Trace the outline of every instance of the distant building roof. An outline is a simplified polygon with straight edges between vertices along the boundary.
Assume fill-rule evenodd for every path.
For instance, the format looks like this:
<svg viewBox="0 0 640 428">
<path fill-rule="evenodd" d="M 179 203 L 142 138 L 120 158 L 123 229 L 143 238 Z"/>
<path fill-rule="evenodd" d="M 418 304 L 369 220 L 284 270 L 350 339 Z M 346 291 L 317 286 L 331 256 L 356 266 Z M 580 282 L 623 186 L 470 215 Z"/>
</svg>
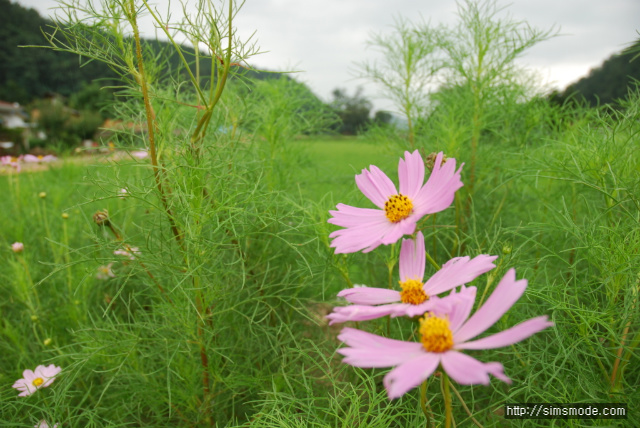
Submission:
<svg viewBox="0 0 640 428">
<path fill-rule="evenodd" d="M 0 113 L 16 113 L 24 115 L 26 118 L 26 114 L 20 104 L 16 102 L 17 103 L 12 103 L 4 101 L 0 101 Z"/>
<path fill-rule="evenodd" d="M 19 103 L 13 103 L 2 101 L 0 101 L 0 122 L 4 127 L 9 128 L 23 128 L 28 127 L 24 120 L 29 117 Z"/>
</svg>

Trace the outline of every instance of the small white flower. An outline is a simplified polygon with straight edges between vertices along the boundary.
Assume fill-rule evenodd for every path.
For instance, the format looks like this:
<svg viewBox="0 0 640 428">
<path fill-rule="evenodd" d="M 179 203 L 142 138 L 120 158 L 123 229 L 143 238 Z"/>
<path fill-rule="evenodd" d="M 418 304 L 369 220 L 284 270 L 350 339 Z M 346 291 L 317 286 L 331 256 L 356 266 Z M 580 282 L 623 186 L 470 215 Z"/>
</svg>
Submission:
<svg viewBox="0 0 640 428">
<path fill-rule="evenodd" d="M 33 427 L 36 428 L 51 428 L 45 420 L 41 420 L 38 424 Z M 54 424 L 52 428 L 58 428 L 58 423 Z"/>
<path fill-rule="evenodd" d="M 113 273 L 112 268 L 113 263 L 109 263 L 108 265 L 105 265 L 98 267 L 96 274 L 96 278 L 99 280 L 107 280 L 110 278 L 114 278 L 116 275 Z"/>
<path fill-rule="evenodd" d="M 141 151 L 134 151 L 130 152 L 130 155 L 138 159 L 143 159 L 147 157 L 148 157 L 148 152 L 143 150 L 139 150 Z"/>
<path fill-rule="evenodd" d="M 135 247 L 125 247 L 128 249 L 119 249 L 114 251 L 113 254 L 116 255 L 125 256 L 129 258 L 131 260 L 135 260 L 135 254 L 140 254 L 139 248 Z"/>
</svg>

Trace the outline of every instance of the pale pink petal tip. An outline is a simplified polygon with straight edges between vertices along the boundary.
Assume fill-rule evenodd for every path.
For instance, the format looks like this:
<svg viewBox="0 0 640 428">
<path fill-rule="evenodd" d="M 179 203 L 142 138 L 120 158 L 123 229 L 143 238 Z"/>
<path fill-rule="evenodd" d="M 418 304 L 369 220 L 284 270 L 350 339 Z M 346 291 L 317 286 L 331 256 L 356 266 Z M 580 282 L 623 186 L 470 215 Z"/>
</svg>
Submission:
<svg viewBox="0 0 640 428">
<path fill-rule="evenodd" d="M 469 350 L 492 349 L 511 345 L 526 339 L 536 333 L 554 325 L 553 322 L 548 321 L 547 316 L 545 315 L 530 319 L 508 329 L 492 335 L 476 340 L 466 342 L 458 345 L 458 349 L 465 349 Z"/>
<path fill-rule="evenodd" d="M 362 305 L 373 305 L 400 302 L 400 293 L 395 290 L 361 286 L 357 286 L 352 288 L 342 290 L 338 293 L 338 297 L 342 297 L 351 303 Z"/>
<path fill-rule="evenodd" d="M 449 351 L 441 355 L 441 363 L 443 368 L 450 378 L 463 385 L 468 385 L 479 384 L 488 385 L 490 382 L 489 374 L 498 373 L 502 373 L 502 366 L 500 363 L 483 363 L 465 354 L 455 351 Z M 506 377 L 502 374 L 501 377 Z"/>
<path fill-rule="evenodd" d="M 388 393 L 389 399 L 394 399 L 400 397 L 410 390 L 418 386 L 432 374 L 438 366 L 441 357 L 437 354 L 423 352 L 422 354 L 404 363 L 399 365 L 385 376 L 383 382 Z"/>
<path fill-rule="evenodd" d="M 365 321 L 380 318 L 389 315 L 395 311 L 395 305 L 391 304 L 390 305 L 376 306 L 356 305 L 352 305 L 344 307 L 336 307 L 332 313 L 325 317 L 330 320 L 330 325 L 351 321 Z"/>
<path fill-rule="evenodd" d="M 515 269 L 509 269 L 490 296 L 484 303 L 460 328 L 456 333 L 455 336 L 457 342 L 465 342 L 475 337 L 488 329 L 509 310 L 522 295 L 527 287 L 527 279 L 516 280 L 515 273 Z"/>
</svg>

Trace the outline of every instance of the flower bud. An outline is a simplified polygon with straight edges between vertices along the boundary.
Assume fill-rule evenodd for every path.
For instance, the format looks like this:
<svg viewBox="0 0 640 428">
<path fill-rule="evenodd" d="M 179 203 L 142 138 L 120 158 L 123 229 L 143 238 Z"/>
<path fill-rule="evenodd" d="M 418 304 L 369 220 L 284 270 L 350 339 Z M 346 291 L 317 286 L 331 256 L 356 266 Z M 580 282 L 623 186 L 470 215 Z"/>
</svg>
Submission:
<svg viewBox="0 0 640 428">
<path fill-rule="evenodd" d="M 512 245 L 509 243 L 505 243 L 502 248 L 502 253 L 506 255 L 511 254 L 512 250 Z"/>
<path fill-rule="evenodd" d="M 69 214 L 65 212 L 63 212 L 62 215 L 61 215 L 64 220 L 68 219 L 69 218 Z"/>
<path fill-rule="evenodd" d="M 434 152 L 434 153 L 429 154 L 426 158 L 424 162 L 426 167 L 429 171 L 432 171 L 435 165 L 435 162 L 438 154 Z M 445 154 L 442 158 L 441 166 L 445 164 L 448 158 Z"/>
<path fill-rule="evenodd" d="M 46 198 L 47 195 L 46 192 L 41 192 L 38 194 L 39 198 L 43 199 Z"/>
<path fill-rule="evenodd" d="M 16 242 L 12 244 L 12 251 L 15 253 L 22 253 L 24 249 L 24 244 L 20 242 Z"/>
<path fill-rule="evenodd" d="M 50 338 L 46 338 L 43 343 L 45 345 L 43 346 L 48 346 L 52 343 L 52 339 Z"/>
<path fill-rule="evenodd" d="M 106 210 L 101 210 L 103 211 L 98 211 L 93 215 L 93 219 L 96 224 L 100 226 L 108 226 L 110 222 L 109 219 L 108 211 Z"/>
</svg>

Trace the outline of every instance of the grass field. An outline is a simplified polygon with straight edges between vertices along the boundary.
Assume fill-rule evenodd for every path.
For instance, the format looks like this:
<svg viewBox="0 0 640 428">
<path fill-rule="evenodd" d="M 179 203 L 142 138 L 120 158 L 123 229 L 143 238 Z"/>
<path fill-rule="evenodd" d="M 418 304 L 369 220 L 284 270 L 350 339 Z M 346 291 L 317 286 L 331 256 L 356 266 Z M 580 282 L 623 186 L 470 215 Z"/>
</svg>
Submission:
<svg viewBox="0 0 640 428">
<path fill-rule="evenodd" d="M 188 296 L 192 286 L 182 283 L 181 262 L 172 254 L 168 224 L 160 218 L 149 161 L 128 159 L 113 163 L 88 164 L 62 159 L 47 170 L 0 176 L 0 185 L 7 193 L 0 206 L 1 241 L 5 262 L 0 268 L 3 322 L 0 326 L 2 421 L 6 426 L 26 426 L 41 417 L 63 421 L 68 426 L 196 426 L 207 423 L 207 406 L 199 397 L 197 343 L 202 341 L 190 318 L 197 301 Z M 399 400 L 389 401 L 380 382 L 386 369 L 356 369 L 339 362 L 336 337 L 340 327 L 328 327 L 323 317 L 339 302 L 334 295 L 351 282 L 384 287 L 397 281 L 397 264 L 391 264 L 390 246 L 370 254 L 335 255 L 327 246 L 328 212 L 338 202 L 371 207 L 355 186 L 354 175 L 374 163 L 395 180 L 399 153 L 361 138 L 320 138 L 291 141 L 284 149 L 281 166 L 290 170 L 280 187 L 263 196 L 239 193 L 242 203 L 206 220 L 214 229 L 198 232 L 205 239 L 198 263 L 211 263 L 211 257 L 239 238 L 240 254 L 226 254 L 200 276 L 212 302 L 210 350 L 215 401 L 227 410 L 212 413 L 223 426 L 420 426 L 424 417 L 417 407 L 418 389 Z M 506 426 L 501 407 L 508 402 L 624 402 L 635 413 L 637 322 L 636 289 L 638 230 L 624 218 L 633 218 L 633 189 L 617 186 L 617 203 L 602 195 L 608 179 L 592 169 L 594 152 L 603 158 L 628 146 L 605 135 L 590 146 L 563 143 L 504 151 L 499 162 L 480 167 L 470 217 L 456 227 L 458 211 L 468 209 L 461 203 L 423 223 L 428 251 L 439 264 L 456 255 L 499 254 L 497 271 L 472 283 L 484 295 L 494 287 L 496 279 L 513 266 L 530 283 L 525 297 L 492 329 L 498 331 L 539 314 L 548 314 L 557 326 L 510 348 L 472 353 L 482 361 L 501 361 L 514 383 L 511 387 L 494 380 L 491 387 L 456 386 L 474 416 L 485 426 Z M 48 390 L 38 392 L 46 400 L 39 404 L 31 397 L 17 399 L 11 386 L 23 370 L 47 362 L 63 367 L 63 376 Z M 635 157 L 607 158 L 618 183 L 632 184 L 637 165 Z M 407 337 L 401 321 L 368 321 L 368 331 Z M 201 234 L 221 237 L 215 224 L 233 224 L 238 237 L 215 242 Z M 120 240 L 107 227 L 95 225 L 93 213 L 106 209 Z M 559 165 L 551 174 L 532 161 L 551 152 Z M 460 403 L 453 405 L 459 427 L 471 423 Z M 136 259 L 114 255 L 113 250 L 139 248 Z M 437 398 L 430 402 L 437 420 L 442 416 L 442 404 Z M 131 397 L 120 413 L 107 410 L 125 397 Z M 481 159 L 493 159 L 496 148 L 488 142 Z M 428 395 L 437 397 L 438 381 L 427 385 Z M 22 254 L 10 251 L 13 242 L 25 243 Z M 159 231 L 149 233 L 146 223 L 163 224 Z M 258 216 L 244 218 L 247 209 Z"/>
</svg>

